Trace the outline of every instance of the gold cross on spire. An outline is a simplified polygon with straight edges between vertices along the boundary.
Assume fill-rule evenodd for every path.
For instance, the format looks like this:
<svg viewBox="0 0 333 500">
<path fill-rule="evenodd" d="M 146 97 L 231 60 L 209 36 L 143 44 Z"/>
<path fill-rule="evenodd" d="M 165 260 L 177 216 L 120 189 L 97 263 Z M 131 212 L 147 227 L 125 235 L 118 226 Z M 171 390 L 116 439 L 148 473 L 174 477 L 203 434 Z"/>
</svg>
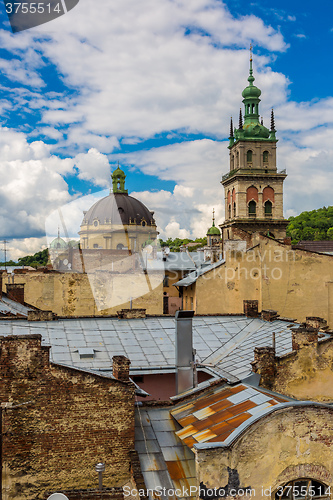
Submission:
<svg viewBox="0 0 333 500">
<path fill-rule="evenodd" d="M 250 44 L 250 61 L 252 61 L 252 56 L 253 54 L 252 53 L 253 47 L 251 42 Z"/>
</svg>

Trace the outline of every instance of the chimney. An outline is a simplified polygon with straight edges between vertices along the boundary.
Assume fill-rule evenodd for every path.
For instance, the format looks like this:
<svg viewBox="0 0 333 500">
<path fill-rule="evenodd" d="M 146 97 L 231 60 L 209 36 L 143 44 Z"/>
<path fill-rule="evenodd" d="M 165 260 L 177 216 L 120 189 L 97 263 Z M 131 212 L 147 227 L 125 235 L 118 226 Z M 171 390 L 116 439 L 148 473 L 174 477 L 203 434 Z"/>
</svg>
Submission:
<svg viewBox="0 0 333 500">
<path fill-rule="evenodd" d="M 116 355 L 118 356 L 113 356 L 113 377 L 121 381 L 129 381 L 129 367 L 131 363 L 129 359 L 122 355 Z"/>
<path fill-rule="evenodd" d="M 176 323 L 176 328 L 175 332 L 176 336 L 176 357 L 175 355 L 176 363 L 176 395 L 194 387 L 194 364 L 193 343 L 192 320 L 195 311 L 190 311 L 178 310 L 175 315 Z"/>
<path fill-rule="evenodd" d="M 306 317 L 306 325 L 307 327 L 311 327 L 319 330 L 320 329 L 327 329 L 327 322 L 325 319 L 318 317 Z"/>
<path fill-rule="evenodd" d="M 24 283 L 19 283 L 21 284 L 15 283 L 7 283 L 6 286 L 6 290 L 7 296 L 8 298 L 13 300 L 22 304 L 24 304 Z"/>
<path fill-rule="evenodd" d="M 254 361 L 251 363 L 253 371 L 261 376 L 260 385 L 269 389 L 273 387 L 274 382 L 276 373 L 275 354 L 275 347 L 256 347 L 254 350 Z"/>
<path fill-rule="evenodd" d="M 292 334 L 292 349 L 297 351 L 303 347 L 308 346 L 312 344 L 316 344 L 318 341 L 318 328 L 309 327 L 305 325 L 302 325 L 297 328 L 291 328 Z"/>
<path fill-rule="evenodd" d="M 262 310 L 261 315 L 262 320 L 270 322 L 277 320 L 279 316 L 277 313 L 277 311 L 268 309 L 266 310 Z"/>
<path fill-rule="evenodd" d="M 255 318 L 257 318 L 259 314 L 258 311 L 258 300 L 243 300 L 243 307 L 245 316 Z"/>
</svg>

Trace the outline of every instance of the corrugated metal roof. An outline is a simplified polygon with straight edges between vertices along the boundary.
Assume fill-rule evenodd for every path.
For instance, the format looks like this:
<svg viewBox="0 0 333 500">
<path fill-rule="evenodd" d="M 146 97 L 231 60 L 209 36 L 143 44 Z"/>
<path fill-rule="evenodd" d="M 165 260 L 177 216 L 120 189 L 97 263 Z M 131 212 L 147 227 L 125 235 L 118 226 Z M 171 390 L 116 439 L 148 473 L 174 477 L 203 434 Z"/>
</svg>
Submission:
<svg viewBox="0 0 333 500">
<path fill-rule="evenodd" d="M 165 488 L 173 491 L 177 489 L 181 490 L 182 495 L 176 497 L 173 495 L 149 495 L 150 499 L 159 498 L 166 500 L 176 500 L 176 498 L 196 498 L 182 494 L 192 486 L 196 486 L 195 463 L 194 453 L 176 436 L 175 432 L 179 430 L 181 426 L 170 416 L 170 407 L 162 408 L 143 408 L 137 407 L 135 417 L 135 446 L 139 456 L 141 468 L 147 489 Z"/>
<path fill-rule="evenodd" d="M 0 301 L 0 313 L 4 314 L 9 313 L 14 315 L 19 314 L 27 317 L 28 313 L 28 311 L 32 309 L 18 302 L 12 300 L 7 297 L 3 296 L 1 300 Z"/>
<path fill-rule="evenodd" d="M 50 355 L 53 362 L 70 365 L 80 368 L 99 370 L 110 370 L 112 366 L 112 356 L 117 355 L 124 355 L 131 360 L 131 374 L 140 373 L 153 373 L 157 371 L 175 371 L 175 319 L 168 317 L 154 317 L 142 319 L 122 320 L 115 318 L 92 318 L 70 319 L 46 322 L 26 321 L 10 321 L 0 322 L 0 335 L 41 334 L 45 345 L 51 345 Z M 277 320 L 272 323 L 240 316 L 199 316 L 193 318 L 193 343 L 196 350 L 198 362 L 214 364 L 214 372 L 235 382 L 250 374 L 254 348 L 271 344 L 272 332 L 275 332 L 277 355 L 281 355 L 291 351 L 291 333 L 286 322 Z M 94 349 L 94 358 L 80 358 L 79 349 Z"/>
<path fill-rule="evenodd" d="M 243 425 L 242 429 L 253 420 L 251 417 L 257 417 L 265 414 L 267 410 L 274 406 L 285 402 L 289 402 L 290 398 L 276 396 L 269 392 L 249 386 L 245 384 L 240 384 L 233 387 L 219 387 L 206 391 L 204 395 L 198 397 L 192 401 L 177 405 L 178 406 L 170 413 L 183 428 L 176 431 L 176 435 L 190 448 L 199 443 L 214 442 L 224 442 L 233 433 Z"/>
</svg>

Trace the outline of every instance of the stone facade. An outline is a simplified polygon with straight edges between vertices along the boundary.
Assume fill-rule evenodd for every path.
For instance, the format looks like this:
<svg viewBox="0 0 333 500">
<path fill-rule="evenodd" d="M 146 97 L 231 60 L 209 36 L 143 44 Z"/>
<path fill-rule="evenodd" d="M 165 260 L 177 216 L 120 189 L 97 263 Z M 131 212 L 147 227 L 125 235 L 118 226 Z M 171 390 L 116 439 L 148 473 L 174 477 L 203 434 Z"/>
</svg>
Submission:
<svg viewBox="0 0 333 500">
<path fill-rule="evenodd" d="M 130 478 L 130 454 L 134 447 L 134 399 L 135 387 L 131 382 L 104 377 L 63 366 L 49 363 L 49 348 L 41 345 L 41 335 L 29 335 L 25 336 L 10 336 L 1 338 L 0 371 L 0 398 L 2 409 L 2 422 L 3 440 L 2 449 L 3 481 L 2 486 L 6 499 L 25 500 L 45 499 L 47 491 L 95 489 L 98 479 L 94 466 L 99 460 L 107 464 L 103 479 L 104 486 L 110 488 L 124 484 Z"/>
</svg>

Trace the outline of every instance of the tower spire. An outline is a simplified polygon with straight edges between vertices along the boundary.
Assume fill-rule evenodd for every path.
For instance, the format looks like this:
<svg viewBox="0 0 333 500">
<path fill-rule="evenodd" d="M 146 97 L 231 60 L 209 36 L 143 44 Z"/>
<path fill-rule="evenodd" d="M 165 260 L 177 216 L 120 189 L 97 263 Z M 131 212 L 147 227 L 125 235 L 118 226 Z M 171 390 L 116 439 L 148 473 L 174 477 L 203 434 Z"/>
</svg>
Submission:
<svg viewBox="0 0 333 500">
<path fill-rule="evenodd" d="M 243 129 L 243 124 L 242 111 L 240 107 L 239 120 L 239 128 L 240 130 Z"/>
<path fill-rule="evenodd" d="M 234 137 L 233 130 L 233 121 L 231 116 L 230 127 L 230 136 L 228 137 L 232 138 Z"/>
<path fill-rule="evenodd" d="M 215 210 L 213 207 L 213 215 L 212 222 L 212 226 L 215 227 Z"/>
<path fill-rule="evenodd" d="M 271 132 L 276 132 L 275 128 L 275 124 L 274 111 L 272 107 L 271 114 Z"/>
</svg>

